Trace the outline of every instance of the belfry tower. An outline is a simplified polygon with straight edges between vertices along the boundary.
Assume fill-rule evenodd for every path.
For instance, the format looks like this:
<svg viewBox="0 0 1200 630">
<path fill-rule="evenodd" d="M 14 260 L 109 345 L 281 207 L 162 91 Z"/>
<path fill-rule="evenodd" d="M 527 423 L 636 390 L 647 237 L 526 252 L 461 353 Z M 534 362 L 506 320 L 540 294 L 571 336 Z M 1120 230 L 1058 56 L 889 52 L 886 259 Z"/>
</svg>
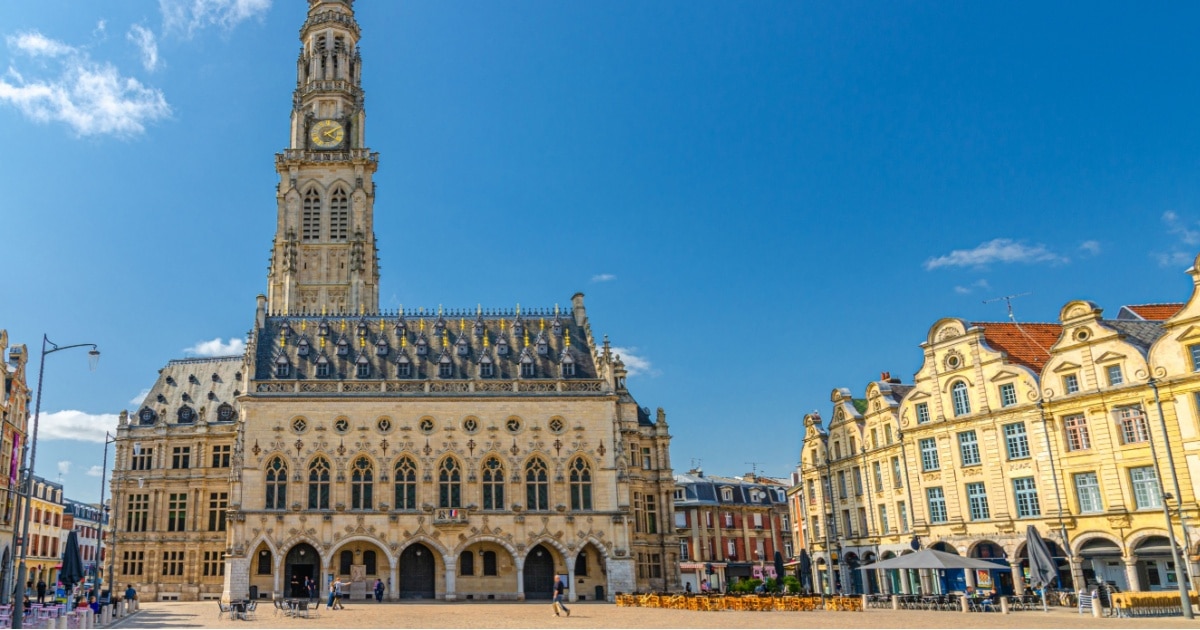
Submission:
<svg viewBox="0 0 1200 630">
<path fill-rule="evenodd" d="M 268 275 L 268 310 L 276 314 L 377 312 L 378 308 L 378 260 L 373 227 L 374 176 L 379 158 L 366 147 L 364 97 L 361 85 L 361 58 L 357 47 L 360 31 L 353 12 L 353 0 L 309 0 L 308 16 L 300 31 L 302 46 L 297 62 L 297 84 L 293 97 L 289 147 L 276 156 L 278 218 Z"/>
</svg>

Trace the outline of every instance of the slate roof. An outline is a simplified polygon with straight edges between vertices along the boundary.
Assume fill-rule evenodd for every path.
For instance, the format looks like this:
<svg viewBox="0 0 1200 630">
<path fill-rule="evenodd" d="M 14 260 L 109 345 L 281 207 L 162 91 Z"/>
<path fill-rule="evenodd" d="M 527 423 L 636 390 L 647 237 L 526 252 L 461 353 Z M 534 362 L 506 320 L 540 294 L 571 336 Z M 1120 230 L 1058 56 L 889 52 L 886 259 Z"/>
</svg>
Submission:
<svg viewBox="0 0 1200 630">
<path fill-rule="evenodd" d="M 509 380 L 521 378 L 521 363 L 527 359 L 534 367 L 534 379 L 558 379 L 566 356 L 575 366 L 574 376 L 564 378 L 597 379 L 598 373 L 585 329 L 568 313 L 554 314 L 549 308 L 519 313 L 495 311 L 481 312 L 456 311 L 439 315 L 373 314 L 345 317 L 271 315 L 258 332 L 254 375 L 257 380 L 420 380 L 429 379 L 466 381 L 480 378 L 480 364 L 491 362 L 494 372 L 488 379 Z M 282 359 L 291 367 L 287 377 L 277 377 L 276 366 Z M 369 365 L 369 376 L 358 378 L 358 364 Z M 327 376 L 321 376 L 318 367 L 322 360 L 329 366 Z M 442 364 L 451 366 L 449 377 L 440 376 Z M 408 376 L 403 375 L 402 364 L 408 364 Z"/>
<path fill-rule="evenodd" d="M 731 504 L 762 505 L 785 504 L 786 498 L 782 484 L 771 479 L 766 482 L 751 482 L 741 479 L 718 476 L 705 476 L 690 474 L 674 474 L 675 486 L 684 490 L 686 499 L 674 501 L 677 506 L 692 504 Z M 732 491 L 732 501 L 723 500 L 718 489 L 729 487 Z M 749 492 L 753 489 L 761 490 L 758 500 L 752 500 Z"/>
<path fill-rule="evenodd" d="M 139 409 L 129 420 L 132 426 L 148 426 L 163 421 L 173 424 L 195 424 L 201 421 L 210 423 L 233 422 L 237 417 L 238 406 L 236 399 L 240 394 L 244 356 L 239 355 L 222 357 L 172 360 L 159 373 L 159 377 L 148 393 Z M 232 416 L 226 420 L 219 420 L 218 411 L 225 403 L 233 410 Z M 185 407 L 191 410 L 190 421 L 183 411 Z"/>
<path fill-rule="evenodd" d="M 1148 321 L 1164 321 L 1170 318 L 1180 311 L 1186 305 L 1183 303 L 1159 303 L 1155 304 L 1131 305 L 1122 306 L 1118 313 L 1117 320 L 1138 319 Z"/>
<path fill-rule="evenodd" d="M 1153 343 L 1165 333 L 1162 323 L 1154 321 L 1119 320 L 1103 320 L 1104 324 L 1116 330 L 1124 336 L 1126 341 L 1137 347 L 1145 354 Z"/>
<path fill-rule="evenodd" d="M 1056 323 L 975 322 L 971 326 L 978 326 L 984 328 L 984 337 L 989 346 L 1005 353 L 1010 362 L 1028 367 L 1039 374 L 1049 358 L 1049 350 L 1057 341 L 1062 330 L 1061 325 Z"/>
</svg>

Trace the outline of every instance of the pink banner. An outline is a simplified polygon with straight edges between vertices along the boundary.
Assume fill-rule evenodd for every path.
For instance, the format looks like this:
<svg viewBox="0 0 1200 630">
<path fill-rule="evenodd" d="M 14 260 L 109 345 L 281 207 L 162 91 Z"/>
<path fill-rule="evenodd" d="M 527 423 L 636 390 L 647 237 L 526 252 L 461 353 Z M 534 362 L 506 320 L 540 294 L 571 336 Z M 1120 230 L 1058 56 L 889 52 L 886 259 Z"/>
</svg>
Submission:
<svg viewBox="0 0 1200 630">
<path fill-rule="evenodd" d="M 21 437 L 20 434 L 14 434 L 14 438 L 10 461 L 10 488 L 15 488 L 17 484 L 17 478 L 19 466 L 20 441 Z"/>
</svg>

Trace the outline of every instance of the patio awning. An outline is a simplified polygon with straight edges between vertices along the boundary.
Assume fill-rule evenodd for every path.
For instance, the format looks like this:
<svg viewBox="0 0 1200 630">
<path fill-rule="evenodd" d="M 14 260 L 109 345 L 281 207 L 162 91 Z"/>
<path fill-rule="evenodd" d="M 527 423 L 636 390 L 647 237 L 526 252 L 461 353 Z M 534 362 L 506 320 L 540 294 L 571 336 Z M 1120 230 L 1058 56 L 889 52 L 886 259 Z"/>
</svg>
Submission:
<svg viewBox="0 0 1200 630">
<path fill-rule="evenodd" d="M 1003 566 L 992 562 L 929 549 L 923 549 L 913 553 L 904 555 L 857 567 L 861 569 L 972 569 L 1010 570 L 1010 567 Z"/>
</svg>

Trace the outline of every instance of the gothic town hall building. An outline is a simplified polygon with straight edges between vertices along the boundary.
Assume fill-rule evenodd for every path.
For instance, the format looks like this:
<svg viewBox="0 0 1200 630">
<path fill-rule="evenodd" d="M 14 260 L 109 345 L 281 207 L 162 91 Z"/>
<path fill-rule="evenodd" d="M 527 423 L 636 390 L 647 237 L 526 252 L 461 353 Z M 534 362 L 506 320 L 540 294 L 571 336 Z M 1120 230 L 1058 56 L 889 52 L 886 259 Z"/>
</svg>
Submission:
<svg viewBox="0 0 1200 630">
<path fill-rule="evenodd" d="M 316 580 L 322 593 L 331 579 L 351 580 L 350 597 L 361 598 L 379 578 L 389 599 L 549 599 L 555 574 L 567 575 L 572 599 L 610 599 L 614 593 L 678 588 L 678 541 L 670 527 L 673 485 L 666 414 L 639 406 L 626 388 L 626 369 L 605 341 L 595 340 L 581 293 L 563 307 L 382 312 L 378 306 L 379 276 L 373 214 L 378 155 L 367 148 L 358 25 L 351 0 L 310 0 L 297 62 L 289 147 L 276 156 L 278 217 L 265 296 L 259 297 L 244 356 L 169 361 L 139 410 L 121 414 L 113 495 L 117 507 L 116 584 L 133 583 L 145 600 L 298 596 L 306 577 Z"/>
</svg>

